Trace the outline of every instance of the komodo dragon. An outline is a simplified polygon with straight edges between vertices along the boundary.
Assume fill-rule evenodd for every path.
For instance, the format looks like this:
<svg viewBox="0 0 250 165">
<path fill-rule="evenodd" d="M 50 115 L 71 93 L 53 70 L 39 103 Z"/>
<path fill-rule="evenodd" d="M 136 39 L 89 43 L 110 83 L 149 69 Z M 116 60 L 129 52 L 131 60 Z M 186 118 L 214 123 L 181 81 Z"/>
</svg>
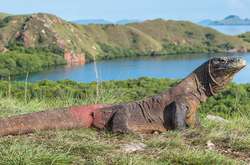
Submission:
<svg viewBox="0 0 250 165">
<path fill-rule="evenodd" d="M 173 129 L 184 129 L 188 127 L 195 127 L 199 125 L 197 109 L 201 102 L 205 102 L 207 98 L 214 95 L 223 89 L 232 79 L 235 73 L 236 73 L 246 66 L 246 62 L 239 58 L 217 57 L 209 60 L 200 66 L 178 84 L 170 89 L 158 95 L 154 96 L 138 101 L 116 105 L 94 105 L 71 107 L 28 114 L 11 117 L 0 120 L 0 136 L 25 134 L 37 131 L 56 129 L 64 129 L 83 128 L 94 127 L 100 129 L 106 129 L 113 132 L 124 133 L 128 133 L 132 132 L 137 133 L 153 133 L 154 131 L 161 132 Z"/>
</svg>

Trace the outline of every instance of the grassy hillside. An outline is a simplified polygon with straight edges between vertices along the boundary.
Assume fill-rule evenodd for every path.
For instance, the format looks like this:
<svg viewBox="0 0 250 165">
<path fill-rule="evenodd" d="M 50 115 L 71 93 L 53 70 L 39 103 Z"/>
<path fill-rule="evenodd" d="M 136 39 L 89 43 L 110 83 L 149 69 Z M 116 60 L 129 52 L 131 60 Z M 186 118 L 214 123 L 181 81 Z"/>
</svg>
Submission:
<svg viewBox="0 0 250 165">
<path fill-rule="evenodd" d="M 173 47 L 177 49 L 181 49 L 182 47 L 188 49 L 196 51 L 206 52 L 221 51 L 225 51 L 236 48 L 240 50 L 241 46 L 249 49 L 249 45 L 244 43 L 239 39 L 237 37 L 233 37 L 225 35 L 217 31 L 210 28 L 204 27 L 199 26 L 190 22 L 180 21 L 166 21 L 159 19 L 157 20 L 148 21 L 138 24 L 132 24 L 132 26 L 149 35 L 154 39 L 161 43 L 163 47 L 163 51 L 168 51 Z"/>
<path fill-rule="evenodd" d="M 250 45 L 237 37 L 227 36 L 214 30 L 197 25 L 189 22 L 180 21 L 152 20 L 141 23 L 137 23 L 125 25 L 77 25 L 69 23 L 53 15 L 39 13 L 41 14 L 37 14 L 20 16 L 11 16 L 4 18 L 0 25 L 0 39 L 6 48 L 10 47 L 14 44 L 28 48 L 46 48 L 55 51 L 62 49 L 66 53 L 72 53 L 72 55 L 76 55 L 81 54 L 90 58 L 96 56 L 100 58 L 104 58 L 104 54 L 110 53 L 118 56 L 123 53 L 122 50 L 130 50 L 139 53 L 145 53 L 149 54 L 153 52 L 165 53 L 188 52 L 192 51 L 196 52 L 221 51 L 227 51 L 231 49 L 237 49 L 238 51 L 242 51 L 246 49 L 250 49 Z M 108 50 L 104 48 L 109 48 Z"/>
<path fill-rule="evenodd" d="M 209 99 L 207 103 L 202 105 L 200 112 L 202 127 L 195 129 L 188 129 L 184 131 L 171 131 L 158 135 L 137 135 L 131 134 L 127 135 L 113 134 L 92 129 L 82 129 L 67 131 L 56 131 L 38 132 L 32 135 L 12 136 L 0 138 L 0 164 L 67 164 L 139 164 L 227 164 L 250 164 L 250 115 L 249 111 L 250 103 L 250 84 L 240 85 L 231 84 L 226 90 L 217 96 Z M 114 81 L 104 82 L 101 86 L 99 97 L 96 97 L 96 83 L 87 84 L 70 81 L 61 81 L 57 82 L 49 81 L 45 81 L 33 84 L 29 84 L 26 88 L 24 83 L 11 83 L 0 81 L 0 87 L 2 94 L 0 101 L 0 116 L 3 117 L 43 110 L 50 108 L 62 107 L 72 105 L 99 103 L 118 103 L 141 99 L 141 98 L 155 94 L 174 85 L 176 81 L 165 79 L 140 78 L 136 80 L 118 81 Z M 130 153 L 125 153 L 124 145 L 131 144 L 139 144 L 141 143 L 146 144 L 144 150 Z M 228 122 L 220 122 L 206 119 L 208 114 L 218 115 L 228 120 Z M 211 143 L 215 145 L 210 150 L 206 143 Z M 25 95 L 25 88 L 27 91 Z"/>
<path fill-rule="evenodd" d="M 238 36 L 244 40 L 244 41 L 249 42 L 250 42 L 250 32 L 246 32 L 248 33 L 245 33 Z"/>
<path fill-rule="evenodd" d="M 144 55 L 160 55 L 186 53 L 211 52 L 233 52 L 237 51 L 244 52 L 250 50 L 250 43 L 245 42 L 242 38 L 224 35 L 212 29 L 200 26 L 189 22 L 181 21 L 168 21 L 159 19 L 146 21 L 141 23 L 135 23 L 124 25 L 79 25 L 70 23 L 53 15 L 48 14 L 38 13 L 39 14 L 6 16 L 0 20 L 0 52 L 0 56 L 4 56 L 6 52 L 28 49 L 34 49 L 41 52 L 44 51 L 59 55 L 65 59 L 69 64 L 74 63 L 83 63 L 97 59 L 106 59 Z M 10 74 L 13 75 L 12 71 Z"/>
<path fill-rule="evenodd" d="M 11 15 L 6 13 L 0 12 L 0 19 L 6 18 L 4 17 Z"/>
</svg>

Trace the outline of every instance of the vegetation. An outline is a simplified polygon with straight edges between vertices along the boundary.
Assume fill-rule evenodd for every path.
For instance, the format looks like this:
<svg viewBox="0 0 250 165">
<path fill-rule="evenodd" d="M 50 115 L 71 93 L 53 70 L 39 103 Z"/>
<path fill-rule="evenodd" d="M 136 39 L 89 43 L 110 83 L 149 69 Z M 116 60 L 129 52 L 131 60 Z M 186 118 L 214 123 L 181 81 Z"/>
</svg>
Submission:
<svg viewBox="0 0 250 165">
<path fill-rule="evenodd" d="M 100 132 L 94 129 L 83 129 L 63 131 L 56 131 L 38 132 L 34 134 L 21 136 L 0 138 L 0 164 L 89 164 L 195 164 L 248 164 L 250 161 L 250 126 L 249 114 L 250 100 L 250 84 L 238 85 L 234 84 L 230 84 L 226 90 L 217 96 L 208 100 L 200 109 L 201 122 L 203 127 L 195 129 L 190 129 L 183 131 L 171 131 L 158 135 L 135 135 L 131 134 L 127 135 L 112 134 L 108 132 Z M 4 117 L 47 109 L 73 105 L 97 103 L 107 103 L 111 104 L 136 100 L 155 94 L 174 85 L 178 81 L 166 79 L 141 78 L 136 80 L 116 81 L 102 82 L 100 90 L 99 97 L 96 97 L 96 83 L 91 83 L 87 84 L 83 83 L 78 83 L 67 80 L 55 82 L 51 81 L 44 81 L 33 84 L 28 83 L 26 88 L 25 83 L 1 81 L 0 86 L 2 93 L 0 100 L 0 116 Z M 132 143 L 142 143 L 146 144 L 145 150 L 132 153 L 124 153 L 123 145 Z M 212 121 L 206 118 L 206 114 L 220 115 L 230 122 L 223 123 Z M 206 144 L 209 140 L 215 145 L 213 149 L 208 149 Z"/>
<path fill-rule="evenodd" d="M 6 17 L 7 16 L 9 16 L 9 14 L 0 12 L 0 19 L 2 19 Z"/>
<path fill-rule="evenodd" d="M 0 78 L 5 78 L 9 76 L 15 75 L 26 74 L 28 73 L 40 71 L 48 68 L 54 66 L 62 65 L 66 64 L 66 62 L 62 56 L 43 50 L 27 49 L 19 48 L 15 48 L 14 50 L 3 53 L 0 53 Z"/>
<path fill-rule="evenodd" d="M 96 82 L 88 83 L 78 83 L 74 81 L 69 80 L 53 81 L 45 80 L 34 83 L 27 83 L 27 87 L 25 82 L 15 82 L 9 83 L 9 81 L 0 81 L 0 89 L 2 97 L 13 97 L 19 99 L 23 99 L 25 94 L 26 96 L 25 100 L 31 100 L 36 99 L 40 100 L 63 99 L 69 98 L 77 100 L 86 100 L 88 97 L 95 98 L 96 92 Z M 139 78 L 140 79 L 135 79 L 123 81 L 106 81 L 101 83 L 101 89 L 104 94 L 109 94 L 114 98 L 118 97 L 120 101 L 118 102 L 127 102 L 141 99 L 145 97 L 154 95 L 168 89 L 177 83 L 179 81 L 167 79 Z M 240 112 L 245 114 L 249 113 L 250 103 L 250 84 L 242 84 L 238 85 L 231 83 L 225 90 L 216 96 L 208 99 L 207 103 L 203 104 L 201 108 L 201 112 L 212 113 L 221 115 L 225 115 L 224 114 L 233 116 L 236 113 Z"/>
<path fill-rule="evenodd" d="M 244 42 L 242 38 L 230 36 L 227 36 L 212 29 L 203 27 L 189 22 L 179 21 L 168 21 L 159 19 L 146 21 L 141 23 L 133 23 L 125 25 L 78 25 L 67 22 L 53 15 L 47 14 L 39 13 L 30 15 L 3 15 L 0 19 L 0 53 L 0 77 L 5 76 L 23 74 L 27 72 L 37 72 L 52 66 L 60 65 L 66 63 L 63 59 L 65 54 L 70 55 L 69 59 L 75 57 L 75 59 L 82 59 L 85 57 L 85 62 L 90 62 L 94 59 L 98 60 L 146 55 L 159 55 L 189 53 L 214 52 L 226 52 L 232 49 L 239 50 L 250 50 L 250 43 Z M 80 56 L 85 56 L 82 58 L 76 58 Z"/>
<path fill-rule="evenodd" d="M 246 32 L 248 33 L 245 33 L 238 36 L 244 40 L 244 41 L 249 42 L 250 42 L 250 32 Z"/>
<path fill-rule="evenodd" d="M 138 52 L 127 48 L 114 47 L 110 45 L 106 44 L 104 44 L 100 43 L 99 45 L 100 47 L 103 52 L 101 59 L 111 59 L 125 57 L 132 57 L 141 55 L 145 55 L 143 54 Z M 146 53 L 145 54 L 146 56 Z"/>
</svg>

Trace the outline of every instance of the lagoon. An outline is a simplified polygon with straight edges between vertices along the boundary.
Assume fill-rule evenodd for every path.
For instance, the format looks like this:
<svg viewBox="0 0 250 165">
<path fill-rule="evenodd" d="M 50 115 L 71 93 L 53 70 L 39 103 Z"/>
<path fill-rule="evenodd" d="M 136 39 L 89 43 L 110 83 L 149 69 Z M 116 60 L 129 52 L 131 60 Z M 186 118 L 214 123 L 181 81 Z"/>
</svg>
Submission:
<svg viewBox="0 0 250 165">
<path fill-rule="evenodd" d="M 237 53 L 235 54 L 195 54 L 190 55 L 186 54 L 182 55 L 173 55 L 153 57 L 145 57 L 127 58 L 102 61 L 97 61 L 98 79 L 96 77 L 95 71 L 95 67 L 94 63 L 89 63 L 81 66 L 69 67 L 65 66 L 56 68 L 49 70 L 29 75 L 28 80 L 30 82 L 34 82 L 42 80 L 62 80 L 66 79 L 73 80 L 79 82 L 105 81 L 110 80 L 121 80 L 132 79 L 142 77 L 168 78 L 177 79 L 181 79 L 189 74 L 197 67 L 210 58 L 217 56 L 239 56 L 246 60 L 250 65 L 250 53 Z M 240 73 L 238 73 L 233 81 L 237 83 L 250 83 L 250 66 L 246 66 Z M 25 77 L 20 77 L 16 80 L 25 81 Z"/>
</svg>

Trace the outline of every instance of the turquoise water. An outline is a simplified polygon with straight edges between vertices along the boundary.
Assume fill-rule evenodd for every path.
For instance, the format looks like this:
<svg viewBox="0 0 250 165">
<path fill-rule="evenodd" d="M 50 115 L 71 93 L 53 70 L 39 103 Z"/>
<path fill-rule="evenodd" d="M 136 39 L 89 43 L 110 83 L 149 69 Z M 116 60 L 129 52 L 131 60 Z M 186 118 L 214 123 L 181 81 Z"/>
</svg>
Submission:
<svg viewBox="0 0 250 165">
<path fill-rule="evenodd" d="M 197 54 L 195 55 L 185 55 L 154 57 L 148 57 L 132 58 L 118 59 L 105 61 L 101 61 L 97 62 L 97 67 L 99 76 L 99 80 L 103 81 L 108 80 L 123 80 L 136 78 L 145 76 L 149 77 L 162 78 L 170 78 L 179 79 L 183 78 L 189 74 L 197 67 L 204 62 L 210 58 L 216 56 L 227 56 L 230 54 Z M 73 67 L 61 67 L 50 70 L 29 75 L 28 81 L 35 82 L 41 80 L 60 80 L 67 79 L 74 80 L 80 82 L 87 82 L 96 81 L 93 62 L 85 65 Z M 241 71 L 235 78 L 234 81 L 238 83 L 250 83 L 250 66 L 248 66 Z M 245 53 L 243 54 L 232 54 L 229 56 L 240 56 L 246 60 L 250 64 L 250 53 Z M 25 81 L 25 77 L 22 77 L 17 80 Z"/>
</svg>

